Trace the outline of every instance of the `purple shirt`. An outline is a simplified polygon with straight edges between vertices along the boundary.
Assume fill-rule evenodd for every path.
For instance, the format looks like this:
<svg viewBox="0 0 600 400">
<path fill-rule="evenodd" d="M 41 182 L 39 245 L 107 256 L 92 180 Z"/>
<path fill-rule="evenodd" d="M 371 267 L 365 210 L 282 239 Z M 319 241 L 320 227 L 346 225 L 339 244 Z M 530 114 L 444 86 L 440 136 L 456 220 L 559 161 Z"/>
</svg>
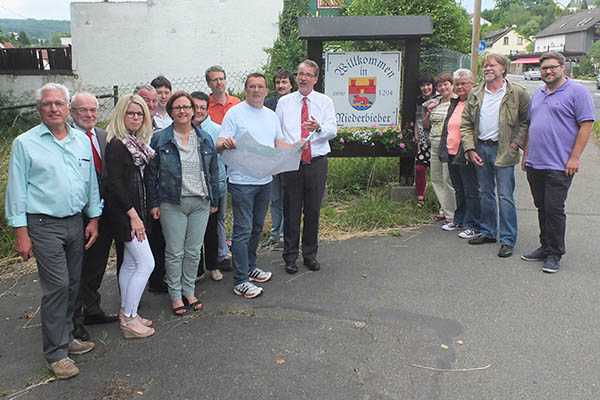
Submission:
<svg viewBox="0 0 600 400">
<path fill-rule="evenodd" d="M 593 100 L 588 90 L 582 85 L 569 79 L 555 91 L 555 92 L 548 94 L 544 86 L 536 91 L 531 100 L 529 108 L 529 115 L 530 123 L 528 137 L 528 151 L 526 166 L 536 169 L 564 170 L 573 148 L 579 131 L 579 124 L 586 121 L 595 121 Z"/>
</svg>

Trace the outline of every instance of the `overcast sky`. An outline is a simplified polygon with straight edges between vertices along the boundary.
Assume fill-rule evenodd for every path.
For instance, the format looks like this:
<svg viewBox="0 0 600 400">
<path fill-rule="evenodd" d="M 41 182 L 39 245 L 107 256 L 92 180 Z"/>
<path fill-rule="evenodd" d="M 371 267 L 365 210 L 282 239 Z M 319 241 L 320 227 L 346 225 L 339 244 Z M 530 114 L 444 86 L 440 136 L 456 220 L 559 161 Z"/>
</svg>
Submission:
<svg viewBox="0 0 600 400">
<path fill-rule="evenodd" d="M 70 15 L 69 4 L 76 1 L 66 0 L 0 0 L 0 18 L 24 18 L 49 19 L 70 20 Z M 470 14 L 473 10 L 474 0 L 458 0 Z M 494 4 L 494 0 L 482 0 L 482 9 L 492 8 Z M 78 2 L 94 2 L 99 0 L 75 0 Z M 563 4 L 568 2 L 568 0 L 559 0 Z M 142 0 L 128 0 L 131 1 L 144 1 Z"/>
</svg>

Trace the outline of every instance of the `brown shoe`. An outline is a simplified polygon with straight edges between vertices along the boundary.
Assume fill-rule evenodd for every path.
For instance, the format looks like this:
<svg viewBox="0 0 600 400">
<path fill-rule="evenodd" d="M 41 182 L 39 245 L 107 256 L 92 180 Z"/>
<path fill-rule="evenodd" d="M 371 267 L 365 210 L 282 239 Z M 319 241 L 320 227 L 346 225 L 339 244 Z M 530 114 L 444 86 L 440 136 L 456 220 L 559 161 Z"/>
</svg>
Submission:
<svg viewBox="0 0 600 400">
<path fill-rule="evenodd" d="M 69 358 L 65 358 L 58 361 L 49 364 L 48 368 L 53 372 L 57 379 L 68 379 L 73 377 L 79 374 L 79 368 L 75 365 L 74 361 Z"/>
<path fill-rule="evenodd" d="M 84 341 L 77 339 L 75 339 L 69 343 L 68 347 L 68 351 L 70 355 L 81 355 L 87 353 L 91 351 L 95 348 L 95 343 L 90 341 Z"/>
</svg>

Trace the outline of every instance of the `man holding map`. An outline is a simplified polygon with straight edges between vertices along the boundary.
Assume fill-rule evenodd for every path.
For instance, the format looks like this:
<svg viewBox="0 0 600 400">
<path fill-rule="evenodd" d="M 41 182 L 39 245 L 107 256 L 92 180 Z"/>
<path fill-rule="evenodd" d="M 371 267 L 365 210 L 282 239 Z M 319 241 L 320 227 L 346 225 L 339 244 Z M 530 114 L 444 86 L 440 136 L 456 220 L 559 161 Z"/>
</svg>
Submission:
<svg viewBox="0 0 600 400">
<path fill-rule="evenodd" d="M 303 215 L 304 219 L 302 234 L 302 253 L 304 265 L 313 272 L 321 269 L 317 257 L 320 208 L 324 193 L 327 176 L 327 154 L 331 151 L 328 141 L 336 137 L 337 129 L 334 105 L 331 98 L 313 90 L 318 80 L 320 66 L 309 58 L 298 65 L 297 78 L 298 90 L 279 99 L 276 111 L 281 123 L 284 136 L 290 143 L 310 137 L 309 142 L 304 146 L 298 170 L 284 173 L 281 177 L 284 195 L 284 246 L 283 256 L 286 272 L 293 274 L 298 271 L 296 260 L 299 255 L 300 227 Z"/>
<path fill-rule="evenodd" d="M 231 108 L 224 117 L 216 149 L 223 154 L 224 160 L 228 167 L 229 190 L 232 197 L 233 223 L 232 247 L 234 274 L 234 293 L 245 298 L 254 298 L 262 294 L 263 288 L 257 286 L 252 282 L 263 283 L 271 279 L 272 273 L 256 267 L 256 253 L 270 197 L 270 187 L 273 171 L 266 171 L 266 175 L 257 174 L 254 165 L 261 163 L 253 156 L 242 157 L 251 145 L 263 153 L 275 148 L 289 149 L 290 154 L 296 154 L 299 160 L 299 146 L 292 146 L 284 140 L 279 120 L 273 111 L 264 106 L 264 101 L 268 92 L 266 77 L 258 72 L 247 75 L 245 83 L 246 100 Z"/>
</svg>

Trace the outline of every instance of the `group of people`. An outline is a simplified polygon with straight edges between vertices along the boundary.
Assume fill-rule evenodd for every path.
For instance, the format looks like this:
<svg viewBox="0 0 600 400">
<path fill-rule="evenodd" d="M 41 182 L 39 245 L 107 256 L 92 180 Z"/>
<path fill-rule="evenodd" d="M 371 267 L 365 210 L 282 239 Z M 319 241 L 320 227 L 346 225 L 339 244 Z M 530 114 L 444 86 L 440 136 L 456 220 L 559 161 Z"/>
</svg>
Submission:
<svg viewBox="0 0 600 400">
<path fill-rule="evenodd" d="M 476 88 L 471 70 L 459 69 L 452 74 L 443 73 L 434 80 L 424 76 L 419 82 L 421 93 L 417 112 L 416 147 L 416 178 L 417 200 L 423 204 L 426 187 L 426 172 L 429 167 L 432 187 L 440 205 L 440 212 L 435 218 L 443 222 L 441 228 L 447 231 L 461 230 L 457 235 L 473 245 L 499 242 L 498 257 L 511 257 L 517 238 L 517 215 L 514 198 L 515 182 L 515 166 L 520 165 L 526 173 L 534 203 L 538 211 L 540 247 L 520 256 L 524 261 L 543 261 L 542 271 L 552 273 L 559 271 L 561 258 L 565 252 L 565 200 L 574 175 L 579 169 L 581 155 L 589 139 L 595 117 L 592 97 L 584 86 L 568 78 L 565 66 L 565 56 L 556 52 L 547 52 L 540 57 L 541 80 L 546 84 L 537 90 L 531 98 L 524 88 L 507 80 L 508 60 L 502 55 L 488 54 L 483 57 L 483 82 Z"/>
<path fill-rule="evenodd" d="M 198 277 L 205 272 L 215 281 L 223 279 L 223 271 L 234 270 L 233 293 L 249 300 L 262 294 L 264 289 L 256 284 L 268 282 L 273 274 L 258 267 L 257 251 L 269 202 L 273 218 L 271 243 L 282 247 L 286 273 L 298 272 L 297 260 L 301 253 L 304 265 L 311 271 L 319 271 L 318 250 L 319 211 L 324 194 L 327 170 L 328 141 L 337 135 L 333 100 L 313 90 L 319 78 L 319 64 L 307 59 L 300 64 L 296 75 L 280 70 L 274 78 L 275 95 L 267 99 L 269 82 L 261 72 L 247 75 L 244 86 L 244 102 L 226 92 L 226 73 L 220 65 L 208 68 L 204 76 L 212 93 L 173 91 L 170 81 L 162 75 L 118 99 L 105 130 L 97 127 L 98 101 L 92 93 L 78 92 L 71 98 L 67 87 L 52 82 L 38 89 L 36 97 L 41 123 L 13 140 L 6 197 L 7 224 L 15 228 L 17 252 L 26 260 L 35 254 L 42 290 L 41 314 L 43 347 L 48 366 L 62 380 L 80 373 L 70 355 L 85 354 L 95 348 L 84 325 L 118 322 L 124 338 L 145 338 L 155 334 L 154 322 L 137 313 L 146 285 L 150 291 L 168 293 L 172 313 L 179 317 L 204 308 L 194 291 Z M 259 178 L 232 167 L 226 168 L 220 153 L 235 150 L 240 136 L 250 134 L 260 144 L 274 148 L 301 148 L 301 160 L 297 170 Z M 109 314 L 101 308 L 99 291 L 113 241 L 116 245 L 118 282 L 121 301 L 118 315 Z M 230 191 L 233 219 L 231 255 L 225 233 L 226 191 Z"/>
<path fill-rule="evenodd" d="M 91 93 L 79 92 L 70 98 L 68 88 L 52 82 L 38 89 L 36 97 L 41 123 L 13 140 L 6 197 L 7 224 L 15 228 L 16 250 L 26 260 L 35 254 L 42 291 L 41 313 L 43 348 L 49 367 L 58 378 L 67 379 L 80 373 L 70 355 L 87 353 L 95 347 L 84 325 L 117 321 L 125 338 L 146 338 L 156 333 L 153 322 L 137 313 L 144 290 L 168 293 L 172 313 L 179 317 L 204 308 L 195 293 L 196 279 L 205 270 L 214 281 L 223 279 L 223 271 L 233 270 L 233 293 L 249 300 L 261 295 L 273 273 L 258 267 L 257 251 L 269 202 L 273 221 L 270 240 L 276 247 L 282 245 L 286 273 L 298 273 L 298 257 L 310 271 L 319 271 L 318 250 L 319 215 L 327 176 L 329 141 L 335 137 L 337 128 L 333 100 L 314 90 L 319 77 L 319 65 L 311 60 L 303 60 L 295 75 L 280 70 L 274 78 L 275 95 L 269 99 L 266 76 L 251 72 L 244 82 L 244 102 L 226 92 L 226 73 L 220 66 L 209 67 L 204 76 L 212 93 L 172 91 L 171 83 L 163 75 L 119 98 L 105 130 L 97 127 L 98 100 Z M 502 55 L 488 54 L 484 57 L 482 85 L 476 87 L 471 71 L 463 69 L 420 82 L 421 94 L 416 123 L 416 185 L 418 202 L 424 202 L 428 167 L 446 231 L 461 229 L 459 236 L 474 244 L 500 242 L 499 257 L 511 257 L 517 238 L 517 217 L 514 200 L 515 168 L 523 150 L 523 165 L 539 215 L 540 247 L 522 256 L 525 261 L 542 261 L 545 272 L 557 272 L 565 249 L 565 199 L 594 122 L 594 105 L 587 89 L 566 77 L 564 56 L 548 52 L 540 58 L 543 86 L 530 99 L 525 89 L 506 80 L 508 61 Z M 241 137 L 248 134 L 265 147 L 302 149 L 298 169 L 274 176 L 254 177 L 233 166 L 225 167 L 221 153 L 235 150 Z M 113 240 L 116 244 L 120 307 L 118 316 L 102 310 L 99 291 Z M 230 258 L 225 229 L 227 190 L 231 196 L 233 223 Z"/>
</svg>

